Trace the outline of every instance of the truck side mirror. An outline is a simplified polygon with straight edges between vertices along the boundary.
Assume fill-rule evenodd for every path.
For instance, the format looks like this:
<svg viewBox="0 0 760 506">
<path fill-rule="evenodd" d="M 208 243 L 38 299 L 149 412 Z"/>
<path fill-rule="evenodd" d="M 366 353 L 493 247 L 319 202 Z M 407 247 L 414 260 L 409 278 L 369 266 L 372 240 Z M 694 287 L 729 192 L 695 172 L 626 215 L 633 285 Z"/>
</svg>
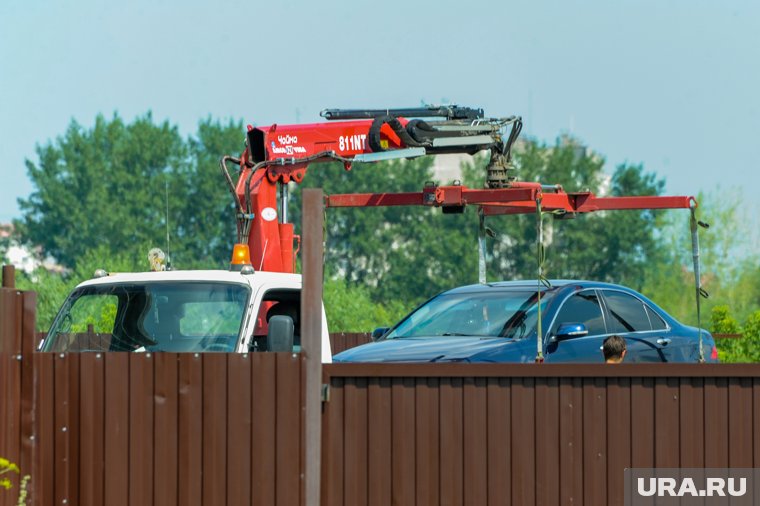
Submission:
<svg viewBox="0 0 760 506">
<path fill-rule="evenodd" d="M 382 336 L 386 334 L 389 329 L 389 327 L 380 327 L 374 329 L 371 334 L 371 341 L 375 341 L 379 340 Z"/>
<path fill-rule="evenodd" d="M 291 317 L 283 315 L 276 315 L 271 317 L 268 323 L 267 344 L 267 351 L 274 352 L 293 352 L 294 330 L 294 323 Z"/>
</svg>

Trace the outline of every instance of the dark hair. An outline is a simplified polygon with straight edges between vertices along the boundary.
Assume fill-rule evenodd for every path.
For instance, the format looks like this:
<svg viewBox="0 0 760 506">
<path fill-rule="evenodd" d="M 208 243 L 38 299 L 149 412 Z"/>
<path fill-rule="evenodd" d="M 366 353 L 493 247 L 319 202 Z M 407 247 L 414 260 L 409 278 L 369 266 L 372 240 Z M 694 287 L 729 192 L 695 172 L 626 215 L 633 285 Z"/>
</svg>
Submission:
<svg viewBox="0 0 760 506">
<path fill-rule="evenodd" d="M 612 358 L 621 358 L 622 354 L 626 349 L 626 343 L 624 338 L 618 335 L 612 335 L 604 340 L 603 345 L 603 352 L 605 360 L 608 360 Z"/>
</svg>

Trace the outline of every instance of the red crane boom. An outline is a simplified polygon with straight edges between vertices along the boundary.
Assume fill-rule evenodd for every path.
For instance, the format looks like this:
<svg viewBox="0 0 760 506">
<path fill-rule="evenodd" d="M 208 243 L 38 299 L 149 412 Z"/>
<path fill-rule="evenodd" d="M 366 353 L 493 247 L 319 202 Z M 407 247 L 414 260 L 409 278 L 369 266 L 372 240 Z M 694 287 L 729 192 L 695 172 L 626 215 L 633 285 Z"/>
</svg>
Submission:
<svg viewBox="0 0 760 506">
<path fill-rule="evenodd" d="M 639 197 L 598 197 L 589 192 L 567 193 L 559 186 L 517 181 L 511 175 L 511 150 L 523 124 L 519 117 L 485 118 L 482 110 L 455 106 L 408 109 L 361 110 L 326 110 L 321 113 L 328 121 L 321 123 L 248 127 L 246 152 L 239 158 L 223 157 L 221 166 L 236 204 L 238 223 L 238 243 L 248 244 L 254 269 L 279 272 L 294 272 L 295 262 L 293 225 L 287 221 L 288 182 L 301 183 L 311 163 L 341 161 L 349 171 L 353 162 L 367 162 L 445 153 L 476 153 L 483 150 L 490 150 L 490 160 L 486 170 L 485 189 L 472 189 L 458 185 L 424 187 L 421 192 L 330 195 L 326 199 L 327 207 L 403 206 L 417 205 L 441 207 L 444 212 L 460 212 L 468 204 L 481 206 L 484 215 L 534 213 L 539 203 L 542 210 L 573 214 L 604 210 L 690 208 L 697 204 L 692 197 L 643 196 Z M 238 164 L 241 171 L 234 184 L 226 164 L 229 160 Z"/>
</svg>

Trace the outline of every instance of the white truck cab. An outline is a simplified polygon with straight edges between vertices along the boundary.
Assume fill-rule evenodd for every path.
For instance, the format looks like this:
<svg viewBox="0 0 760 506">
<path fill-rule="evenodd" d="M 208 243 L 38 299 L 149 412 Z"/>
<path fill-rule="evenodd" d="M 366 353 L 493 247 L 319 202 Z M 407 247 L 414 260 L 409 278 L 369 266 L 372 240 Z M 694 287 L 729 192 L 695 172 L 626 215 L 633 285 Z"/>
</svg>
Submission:
<svg viewBox="0 0 760 506">
<path fill-rule="evenodd" d="M 152 272 L 105 274 L 79 284 L 66 299 L 40 347 L 41 351 L 61 352 L 108 351 L 151 352 L 247 352 L 270 351 L 273 340 L 268 334 L 268 320 L 275 315 L 291 318 L 293 331 L 293 351 L 300 352 L 300 317 L 301 275 L 269 272 L 246 273 L 216 270 L 179 270 Z M 322 362 L 331 362 L 330 342 L 324 307 L 322 313 Z"/>
</svg>

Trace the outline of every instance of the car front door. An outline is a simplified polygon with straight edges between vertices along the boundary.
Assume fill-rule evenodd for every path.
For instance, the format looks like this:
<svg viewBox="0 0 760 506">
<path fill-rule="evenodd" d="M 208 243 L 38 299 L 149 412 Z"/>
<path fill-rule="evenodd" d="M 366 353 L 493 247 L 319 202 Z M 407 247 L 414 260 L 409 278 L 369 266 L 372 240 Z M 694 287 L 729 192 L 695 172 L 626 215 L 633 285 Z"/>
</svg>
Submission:
<svg viewBox="0 0 760 506">
<path fill-rule="evenodd" d="M 548 341 L 546 349 L 546 362 L 603 362 L 603 357 L 600 349 L 606 329 L 603 311 L 596 289 L 586 289 L 577 292 L 566 299 L 560 307 L 547 335 Z M 573 337 L 556 335 L 561 325 L 575 323 L 584 325 L 587 331 L 586 335 Z"/>
</svg>

